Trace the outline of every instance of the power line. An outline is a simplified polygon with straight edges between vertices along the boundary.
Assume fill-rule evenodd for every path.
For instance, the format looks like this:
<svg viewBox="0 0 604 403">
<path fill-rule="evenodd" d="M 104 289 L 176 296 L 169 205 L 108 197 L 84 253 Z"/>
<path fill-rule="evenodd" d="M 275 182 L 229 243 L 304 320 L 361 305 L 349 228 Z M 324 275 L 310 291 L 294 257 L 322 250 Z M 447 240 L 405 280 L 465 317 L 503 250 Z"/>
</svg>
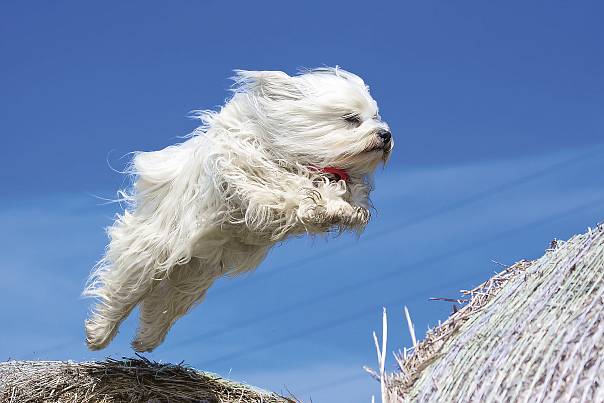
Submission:
<svg viewBox="0 0 604 403">
<path fill-rule="evenodd" d="M 318 384 L 308 387 L 296 392 L 297 395 L 301 395 L 310 394 L 317 391 L 321 390 L 326 389 L 359 380 L 364 378 L 368 378 L 371 376 L 359 368 L 359 372 L 354 374 L 334 379 L 330 381 Z"/>
<path fill-rule="evenodd" d="M 229 325 L 224 326 L 218 329 L 210 330 L 171 345 L 166 346 L 168 350 L 189 344 L 193 344 L 200 341 L 201 339 L 213 337 L 244 328 L 286 313 L 320 303 L 355 290 L 362 287 L 379 283 L 414 271 L 423 266 L 429 265 L 477 248 L 506 236 L 517 229 L 512 229 L 488 239 L 477 242 L 472 242 L 445 252 L 422 259 L 416 262 L 404 265 L 372 277 L 366 278 L 350 284 L 301 300 L 295 302 L 272 310 L 263 314 L 254 316 L 243 321 L 238 321 Z"/>
<path fill-rule="evenodd" d="M 268 349 L 275 346 L 297 339 L 356 320 L 370 314 L 374 314 L 379 307 L 378 306 L 341 317 L 335 320 L 331 319 L 314 325 L 302 330 L 291 333 L 270 341 L 259 343 L 254 346 L 226 354 L 200 364 L 204 366 L 240 357 L 256 352 Z M 536 227 L 556 221 L 576 213 L 583 211 L 596 205 L 601 206 L 604 204 L 604 198 L 599 198 L 592 201 L 564 211 L 564 212 L 541 219 L 532 222 L 500 233 L 477 243 L 471 243 L 467 245 L 442 254 L 433 260 L 439 260 L 471 250 L 483 245 L 494 242 L 523 230 Z M 409 296 L 402 298 L 398 298 L 380 306 L 398 303 L 409 299 Z M 385 275 L 390 278 L 394 276 L 395 271 L 391 271 Z"/>
<path fill-rule="evenodd" d="M 341 317 L 335 320 L 332 319 L 316 324 L 301 331 L 297 331 L 286 335 L 279 338 L 258 344 L 249 349 L 241 349 L 201 363 L 200 365 L 205 367 L 213 364 L 235 358 L 239 358 L 246 355 L 271 348 L 277 345 L 283 344 L 315 333 L 342 325 L 362 318 L 362 317 L 374 314 L 384 305 L 390 305 L 404 301 L 408 301 L 409 297 L 399 298 L 390 301 L 386 304 L 380 304 L 364 310 L 355 312 L 355 313 Z"/>
<path fill-rule="evenodd" d="M 438 208 L 385 228 L 379 232 L 365 235 L 361 241 L 368 242 L 389 234 L 471 204 L 512 188 L 532 181 L 582 161 L 595 155 L 599 155 L 603 143 L 596 145 L 589 151 L 553 164 L 529 174 L 490 188 L 477 192 L 470 196 L 458 200 L 443 207 Z M 195 342 L 200 337 L 212 337 L 237 328 L 245 327 L 264 319 L 279 315 L 297 307 L 301 303 L 296 303 L 284 308 L 280 308 L 262 316 L 263 319 L 253 318 L 239 323 L 234 327 L 224 327 L 217 330 L 209 331 L 172 346 L 170 348 Z M 295 261 L 287 265 L 277 267 L 268 272 L 257 273 L 246 281 L 245 285 L 264 280 L 278 274 L 299 268 L 304 265 L 324 258 L 326 252 L 320 252 Z M 219 295 L 236 290 L 242 283 L 228 285 L 211 291 L 212 295 Z M 328 294 L 323 294 L 316 298 L 316 303 L 346 292 L 349 286 L 345 286 Z M 330 251 L 330 256 L 357 247 L 356 243 L 342 245 Z M 66 344 L 38 351 L 38 354 L 62 349 Z M 313 302 L 301 302 L 309 305 Z M 418 264 L 427 264 L 427 262 L 419 262 Z M 349 287 L 357 287 L 356 283 Z"/>
<path fill-rule="evenodd" d="M 370 377 L 370 375 L 359 368 L 359 372 L 354 374 L 345 376 L 311 386 L 305 388 L 300 391 L 296 391 L 296 395 L 302 395 L 311 394 L 320 390 L 328 389 L 332 387 L 337 386 L 359 380 L 364 378 L 366 379 Z"/>
<path fill-rule="evenodd" d="M 366 281 L 361 281 L 356 283 L 327 292 L 319 296 L 311 297 L 307 299 L 293 303 L 285 307 L 272 311 L 267 314 L 255 316 L 243 322 L 233 323 L 232 327 L 226 326 L 216 330 L 206 332 L 200 335 L 167 345 L 163 352 L 168 351 L 177 347 L 181 347 L 186 345 L 198 343 L 204 338 L 214 337 L 246 327 L 298 309 L 307 307 L 346 293 L 369 283 Z M 420 292 L 413 294 L 411 298 L 415 295 L 421 295 L 433 288 L 433 286 L 428 289 L 424 289 Z M 382 280 L 377 277 L 370 279 L 371 284 Z M 409 272 L 400 272 L 401 267 L 396 269 L 398 274 L 406 274 Z M 446 282 L 438 285 L 441 286 L 446 286 Z M 472 276 L 462 278 L 470 280 Z"/>
<path fill-rule="evenodd" d="M 529 174 L 478 192 L 449 204 L 432 210 L 387 227 L 378 232 L 366 234 L 362 237 L 363 242 L 372 241 L 389 234 L 420 223 L 487 198 L 510 189 L 530 182 L 559 170 L 580 162 L 595 155 L 600 155 L 603 143 L 595 146 L 589 151 L 553 164 Z M 290 270 L 298 269 L 303 265 L 323 259 L 326 252 L 320 252 L 294 261 L 287 265 L 278 266 L 268 272 L 256 273 L 244 283 L 226 285 L 211 292 L 213 296 L 224 294 L 235 290 L 243 285 L 249 285 L 266 279 Z M 330 256 L 339 253 L 358 247 L 356 243 L 349 243 L 330 249 Z"/>
</svg>

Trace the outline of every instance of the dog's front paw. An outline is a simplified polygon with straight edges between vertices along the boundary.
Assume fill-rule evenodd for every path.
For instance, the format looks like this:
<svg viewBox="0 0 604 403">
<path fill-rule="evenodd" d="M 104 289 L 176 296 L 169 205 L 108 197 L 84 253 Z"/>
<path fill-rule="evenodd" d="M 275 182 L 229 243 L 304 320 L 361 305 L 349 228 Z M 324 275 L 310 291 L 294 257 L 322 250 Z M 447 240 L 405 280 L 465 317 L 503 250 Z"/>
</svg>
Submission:
<svg viewBox="0 0 604 403">
<path fill-rule="evenodd" d="M 359 226 L 365 226 L 368 222 L 370 218 L 370 213 L 368 209 L 361 207 L 352 205 L 343 201 L 335 203 L 328 207 L 329 214 L 332 218 L 333 224 L 356 227 Z"/>
<path fill-rule="evenodd" d="M 321 205 L 310 205 L 300 209 L 298 216 L 301 222 L 305 225 L 316 226 L 321 226 L 329 223 L 329 219 L 326 207 Z"/>
<path fill-rule="evenodd" d="M 369 210 L 365 208 L 356 206 L 358 207 L 354 207 L 354 210 L 350 218 L 350 225 L 363 227 L 368 224 L 370 219 L 371 215 Z"/>
<path fill-rule="evenodd" d="M 321 226 L 328 221 L 327 213 L 327 209 L 321 196 L 321 193 L 316 189 L 308 188 L 303 190 L 304 195 L 298 209 L 297 214 L 299 221 L 306 227 L 311 226 Z"/>
<path fill-rule="evenodd" d="M 324 231 L 333 226 L 350 227 L 364 227 L 368 222 L 370 218 L 370 213 L 368 209 L 362 207 L 354 206 L 342 200 L 329 202 L 325 205 L 313 205 L 307 206 L 299 216 L 301 222 L 306 226 Z"/>
</svg>

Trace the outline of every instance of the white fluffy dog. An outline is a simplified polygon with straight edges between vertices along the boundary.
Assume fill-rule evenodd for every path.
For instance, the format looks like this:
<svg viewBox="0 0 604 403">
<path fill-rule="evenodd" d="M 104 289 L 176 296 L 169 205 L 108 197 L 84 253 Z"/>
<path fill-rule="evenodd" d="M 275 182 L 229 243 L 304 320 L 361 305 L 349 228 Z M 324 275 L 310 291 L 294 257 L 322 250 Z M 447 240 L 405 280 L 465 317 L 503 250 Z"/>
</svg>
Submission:
<svg viewBox="0 0 604 403">
<path fill-rule="evenodd" d="M 104 257 L 94 269 L 83 295 L 99 298 L 86 324 L 87 345 L 94 350 L 104 348 L 116 334 L 120 324 L 136 305 L 140 304 L 139 328 L 132 346 L 136 351 L 150 351 L 160 344 L 175 321 L 202 299 L 216 278 L 248 271 L 258 266 L 271 246 L 289 236 L 307 233 L 314 234 L 345 230 L 362 231 L 370 217 L 369 193 L 372 188 L 371 174 L 376 167 L 387 160 L 393 145 L 389 128 L 380 118 L 377 105 L 360 77 L 338 68 L 321 68 L 291 77 L 280 71 L 236 71 L 234 95 L 219 112 L 200 111 L 195 114 L 203 124 L 184 142 L 159 151 L 136 153 L 130 170 L 136 179 L 131 191 L 121 193 L 131 206 L 108 230 L 110 241 Z"/>
</svg>

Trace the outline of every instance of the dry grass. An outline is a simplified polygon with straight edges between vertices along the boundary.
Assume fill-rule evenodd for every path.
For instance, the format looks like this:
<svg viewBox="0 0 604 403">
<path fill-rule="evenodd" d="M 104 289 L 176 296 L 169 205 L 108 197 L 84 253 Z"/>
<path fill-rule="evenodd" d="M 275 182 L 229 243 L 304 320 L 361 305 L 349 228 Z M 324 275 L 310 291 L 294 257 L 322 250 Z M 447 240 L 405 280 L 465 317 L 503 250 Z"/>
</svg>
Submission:
<svg viewBox="0 0 604 403">
<path fill-rule="evenodd" d="M 110 359 L 100 362 L 85 362 L 81 363 L 52 361 L 12 361 L 0 363 L 0 401 L 25 403 L 44 402 L 78 403 L 141 402 L 157 403 L 162 402 L 248 402 L 281 403 L 295 402 L 295 400 L 249 386 L 221 378 L 213 374 L 198 371 L 182 365 L 160 364 L 140 357 L 121 360 Z"/>
</svg>

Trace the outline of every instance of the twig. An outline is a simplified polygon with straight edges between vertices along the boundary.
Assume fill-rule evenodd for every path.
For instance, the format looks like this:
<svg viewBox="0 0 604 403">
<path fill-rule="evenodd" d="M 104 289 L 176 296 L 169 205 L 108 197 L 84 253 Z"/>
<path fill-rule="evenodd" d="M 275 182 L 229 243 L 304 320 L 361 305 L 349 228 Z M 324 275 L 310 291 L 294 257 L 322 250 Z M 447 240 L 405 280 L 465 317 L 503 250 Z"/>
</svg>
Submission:
<svg viewBox="0 0 604 403">
<path fill-rule="evenodd" d="M 432 301 L 443 301 L 456 303 L 460 304 L 469 302 L 471 300 L 469 299 L 456 299 L 440 297 L 430 297 L 429 300 Z"/>
</svg>

